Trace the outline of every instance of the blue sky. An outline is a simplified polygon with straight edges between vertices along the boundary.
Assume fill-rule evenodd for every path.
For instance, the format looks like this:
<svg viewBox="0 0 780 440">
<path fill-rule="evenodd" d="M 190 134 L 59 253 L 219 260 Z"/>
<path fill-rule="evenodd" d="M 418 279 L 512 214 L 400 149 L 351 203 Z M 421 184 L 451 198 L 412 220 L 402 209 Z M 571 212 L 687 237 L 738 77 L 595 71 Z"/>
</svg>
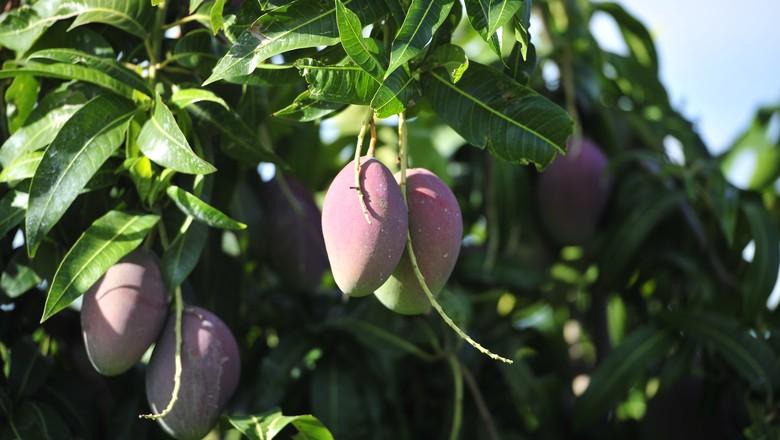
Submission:
<svg viewBox="0 0 780 440">
<path fill-rule="evenodd" d="M 627 9 L 643 21 L 655 39 L 659 55 L 661 77 L 671 96 L 673 105 L 694 122 L 711 150 L 716 153 L 724 150 L 749 123 L 757 106 L 780 103 L 780 6 L 780 0 L 745 0 L 738 2 L 723 0 L 617 0 Z M 623 45 L 619 32 L 610 17 L 594 17 L 592 28 L 603 47 L 619 51 Z"/>
</svg>

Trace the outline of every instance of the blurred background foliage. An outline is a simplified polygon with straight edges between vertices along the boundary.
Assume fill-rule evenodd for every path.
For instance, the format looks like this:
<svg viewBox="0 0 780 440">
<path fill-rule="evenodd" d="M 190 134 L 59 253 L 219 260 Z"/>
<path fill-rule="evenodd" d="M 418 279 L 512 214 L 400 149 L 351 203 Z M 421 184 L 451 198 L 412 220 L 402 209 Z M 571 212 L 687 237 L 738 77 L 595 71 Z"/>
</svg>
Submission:
<svg viewBox="0 0 780 440">
<path fill-rule="evenodd" d="M 690 122 L 674 109 L 658 76 L 658 62 L 652 38 L 642 23 L 616 3 L 561 0 L 523 0 L 521 10 L 533 15 L 534 40 L 521 32 L 529 28 L 506 23 L 490 45 L 473 27 L 457 2 L 443 28 L 470 60 L 502 70 L 568 110 L 578 133 L 596 141 L 608 157 L 614 188 L 596 234 L 583 246 L 557 246 L 540 222 L 535 188 L 539 173 L 534 166 L 513 164 L 471 146 L 422 99 L 409 108 L 410 166 L 430 168 L 453 188 L 463 212 L 465 236 L 459 262 L 440 299 L 446 311 L 473 337 L 494 351 L 515 359 L 514 365 L 497 364 L 466 345 L 435 314 L 410 318 L 391 313 L 373 298 L 345 299 L 328 274 L 313 288 L 299 289 L 272 260 L 281 237 L 268 231 L 275 207 L 260 189 L 278 173 L 301 182 L 320 202 L 331 179 L 350 158 L 366 107 L 326 102 L 315 119 L 280 113 L 308 87 L 296 69 L 259 69 L 248 75 L 207 86 L 230 110 L 204 101 L 176 114 L 188 137 L 198 139 L 204 156 L 220 170 L 208 182 L 209 203 L 250 226 L 245 231 L 199 230 L 203 241 L 191 250 L 198 262 L 184 286 L 185 300 L 215 311 L 230 327 L 241 345 L 243 370 L 240 387 L 226 412 L 231 415 L 258 414 L 280 407 L 285 414 L 314 414 L 340 439 L 483 438 L 735 438 L 768 439 L 779 436 L 776 396 L 780 383 L 777 296 L 773 295 L 779 260 L 776 183 L 779 173 L 777 107 L 762 108 L 730 150 L 713 158 Z M 101 378 L 89 366 L 80 336 L 77 305 L 39 325 L 49 281 L 68 248 L 95 218 L 131 197 L 138 208 L 139 180 L 116 155 L 107 161 L 31 259 L 24 251 L 22 230 L 1 222 L 0 337 L 0 414 L 35 432 L 41 422 L 55 438 L 165 438 L 156 424 L 137 420 L 147 409 L 143 392 L 143 364 L 118 378 Z M 198 88 L 235 40 L 249 9 L 282 5 L 285 1 L 229 3 L 220 0 L 169 5 L 159 78 L 169 86 Z M 67 33 L 73 19 L 53 20 L 25 47 L 2 36 L 22 18 L 13 15 L 20 1 L 5 1 L 6 13 L 0 21 L 0 56 L 9 66 L 33 51 L 64 46 L 115 59 L 145 72 L 143 47 L 124 30 L 98 20 Z M 2 140 L 32 122 L 56 89 L 93 94 L 84 83 L 3 74 Z M 625 55 L 604 50 L 590 32 L 589 20 L 598 11 L 614 19 L 629 50 Z M 397 117 L 379 120 L 377 158 L 396 171 Z M 4 162 L 0 188 L 5 203 L 28 177 L 2 177 L 17 169 Z M 246 156 L 242 149 L 247 141 L 270 146 L 285 166 L 271 165 L 272 156 Z M 312 52 L 302 49 L 276 56 L 272 63 L 282 66 Z M 161 220 L 172 232 L 183 217 L 168 205 Z M 211 436 L 235 439 L 239 434 L 226 420 Z M 164 179 L 163 169 L 154 164 L 154 175 Z"/>
</svg>

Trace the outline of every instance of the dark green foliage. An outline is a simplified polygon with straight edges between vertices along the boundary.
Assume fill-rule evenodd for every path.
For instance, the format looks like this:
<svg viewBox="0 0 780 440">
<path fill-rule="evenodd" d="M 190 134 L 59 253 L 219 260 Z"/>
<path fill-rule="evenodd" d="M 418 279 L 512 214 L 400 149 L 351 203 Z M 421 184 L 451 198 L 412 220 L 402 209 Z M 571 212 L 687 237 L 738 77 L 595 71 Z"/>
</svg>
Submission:
<svg viewBox="0 0 780 440">
<path fill-rule="evenodd" d="M 137 417 L 167 404 L 172 384 L 173 328 L 166 329 L 151 360 L 124 362 L 125 373 L 107 379 L 93 369 L 80 332 L 79 305 L 83 295 L 114 265 L 141 246 L 158 257 L 166 295 L 181 287 L 185 301 L 183 404 L 165 422 L 180 438 L 197 437 L 212 428 L 220 438 L 393 439 L 439 438 L 624 439 L 704 435 L 759 440 L 777 436 L 779 323 L 774 292 L 780 260 L 777 225 L 780 213 L 775 182 L 780 174 L 775 105 L 762 108 L 724 156 L 713 158 L 689 121 L 673 108 L 658 75 L 659 57 L 648 29 L 618 3 L 562 0 L 7 0 L 0 3 L 0 369 L 0 438 L 168 439 L 159 425 Z M 410 317 L 390 312 L 375 298 L 345 298 L 337 286 L 357 268 L 375 275 L 367 295 L 395 270 L 407 229 L 401 228 L 377 249 L 394 261 L 356 260 L 354 251 L 327 270 L 319 211 L 329 185 L 349 160 L 369 107 L 376 116 L 376 163 L 394 190 L 396 221 L 407 221 L 393 175 L 398 169 L 396 113 L 406 112 L 409 167 L 431 169 L 453 193 L 462 214 L 464 238 L 455 267 L 438 296 L 445 310 L 468 333 L 491 350 L 516 360 L 513 365 L 498 364 L 463 344 L 434 313 Z M 562 158 L 574 133 L 600 146 L 612 184 L 608 196 L 586 213 L 581 194 L 546 210 L 565 190 L 544 180 L 559 163 L 576 163 L 576 153 Z M 629 51 L 622 55 L 602 49 L 589 31 L 595 12 L 614 19 Z M 335 241 L 339 246 L 362 233 L 367 225 L 359 210 L 333 212 L 332 219 L 349 214 Z M 352 209 L 358 204 L 352 166 L 346 166 L 338 190 Z M 670 161 L 663 147 L 676 139 L 685 161 Z M 758 158 L 749 175 L 734 176 L 745 156 Z M 582 225 L 577 234 L 556 234 L 556 224 Z M 369 197 L 369 206 L 384 213 L 383 201 Z M 267 177 L 273 166 L 288 188 Z M 541 69 L 560 72 L 560 78 L 542 78 Z M 213 344 L 198 352 L 196 335 Z M 367 185 L 371 197 L 390 188 Z M 597 196 L 584 184 L 574 188 Z"/>
</svg>

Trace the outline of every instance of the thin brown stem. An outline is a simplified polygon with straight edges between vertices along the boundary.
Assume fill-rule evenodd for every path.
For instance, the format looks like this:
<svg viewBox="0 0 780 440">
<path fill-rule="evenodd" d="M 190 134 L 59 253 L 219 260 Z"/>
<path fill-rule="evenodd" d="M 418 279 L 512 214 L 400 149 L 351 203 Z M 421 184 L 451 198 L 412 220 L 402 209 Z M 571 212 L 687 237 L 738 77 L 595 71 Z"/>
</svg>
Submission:
<svg viewBox="0 0 780 440">
<path fill-rule="evenodd" d="M 469 368 L 465 365 L 461 365 L 464 381 L 474 399 L 475 404 L 482 419 L 488 434 L 488 438 L 492 440 L 499 440 L 498 433 L 494 421 L 486 404 L 483 396 Z"/>
</svg>

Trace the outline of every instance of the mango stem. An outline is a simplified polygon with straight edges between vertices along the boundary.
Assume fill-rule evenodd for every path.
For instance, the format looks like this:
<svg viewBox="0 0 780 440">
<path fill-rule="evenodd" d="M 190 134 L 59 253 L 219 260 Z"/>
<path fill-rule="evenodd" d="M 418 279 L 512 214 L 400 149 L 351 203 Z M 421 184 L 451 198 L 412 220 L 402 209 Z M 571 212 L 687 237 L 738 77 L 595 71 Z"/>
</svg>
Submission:
<svg viewBox="0 0 780 440">
<path fill-rule="evenodd" d="M 179 286 L 174 290 L 175 324 L 175 340 L 176 346 L 174 364 L 174 383 L 171 398 L 166 407 L 161 412 L 157 413 L 145 414 L 139 415 L 139 418 L 151 420 L 156 420 L 165 417 L 172 411 L 175 404 L 177 402 L 181 383 L 182 363 L 181 359 L 182 339 L 182 326 L 183 304 L 181 287 Z"/>
<path fill-rule="evenodd" d="M 364 218 L 369 225 L 372 223 L 369 214 L 365 201 L 365 195 L 362 189 L 360 181 L 360 170 L 361 166 L 360 161 L 360 155 L 364 139 L 369 122 L 372 118 L 372 113 L 369 109 L 369 113 L 362 125 L 358 135 L 354 158 L 355 169 L 354 180 L 355 178 L 354 188 L 357 192 L 358 198 Z"/>
<path fill-rule="evenodd" d="M 413 271 L 417 280 L 432 306 L 448 326 L 459 336 L 480 352 L 491 358 L 511 365 L 513 361 L 492 352 L 477 342 L 456 325 L 452 319 L 448 316 L 434 296 L 427 284 L 418 264 L 414 251 L 411 238 L 411 233 L 407 231 L 406 247 L 410 260 Z M 404 200 L 408 206 L 407 193 L 406 171 L 407 169 L 407 135 L 405 113 L 399 113 L 399 150 L 400 168 L 401 172 L 400 177 L 400 184 L 401 190 Z"/>
</svg>

